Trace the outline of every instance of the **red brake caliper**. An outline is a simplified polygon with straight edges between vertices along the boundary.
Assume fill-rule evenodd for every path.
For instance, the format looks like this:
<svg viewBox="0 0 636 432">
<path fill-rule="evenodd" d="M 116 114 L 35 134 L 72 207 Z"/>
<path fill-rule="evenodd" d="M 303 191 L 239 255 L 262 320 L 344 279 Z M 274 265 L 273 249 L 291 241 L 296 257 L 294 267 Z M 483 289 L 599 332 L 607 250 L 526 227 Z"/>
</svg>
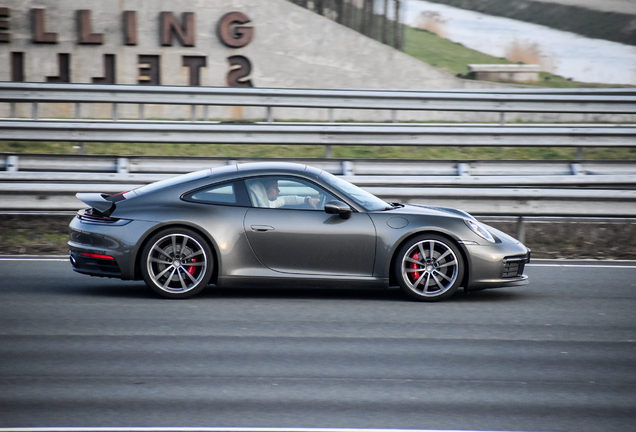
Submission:
<svg viewBox="0 0 636 432">
<path fill-rule="evenodd" d="M 195 266 L 189 266 L 187 270 L 189 274 L 194 275 L 196 268 Z M 196 263 L 196 259 L 192 259 L 191 262 L 192 263 Z"/>
<path fill-rule="evenodd" d="M 412 272 L 411 275 L 413 281 L 417 281 L 419 278 L 419 272 Z M 410 268 L 413 269 L 417 269 L 418 265 L 415 263 L 410 262 Z M 418 253 L 416 252 L 412 257 L 412 259 L 417 261 L 418 259 Z"/>
</svg>

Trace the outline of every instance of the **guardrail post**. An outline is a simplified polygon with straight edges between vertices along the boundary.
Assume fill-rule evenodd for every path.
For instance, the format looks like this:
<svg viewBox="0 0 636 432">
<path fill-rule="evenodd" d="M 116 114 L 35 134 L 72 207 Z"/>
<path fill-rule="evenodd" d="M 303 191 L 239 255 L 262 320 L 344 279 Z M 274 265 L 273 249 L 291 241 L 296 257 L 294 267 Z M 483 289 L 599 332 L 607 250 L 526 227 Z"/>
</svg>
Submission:
<svg viewBox="0 0 636 432">
<path fill-rule="evenodd" d="M 586 173 L 581 164 L 575 163 L 573 164 L 571 164 L 570 167 L 572 175 L 586 175 Z"/>
<path fill-rule="evenodd" d="M 502 126 L 506 124 L 505 117 L 505 112 L 501 111 L 500 114 L 499 124 Z"/>
<path fill-rule="evenodd" d="M 584 148 L 580 147 L 577 147 L 576 150 L 576 159 L 579 160 L 583 160 L 584 158 Z"/>
<path fill-rule="evenodd" d="M 10 118 L 17 118 L 17 105 L 15 102 L 11 102 L 10 105 Z"/>
<path fill-rule="evenodd" d="M 517 222 L 516 239 L 520 241 L 521 243 L 525 243 L 526 239 L 525 238 L 525 229 L 524 220 L 523 216 L 519 216 L 517 220 Z"/>
<path fill-rule="evenodd" d="M 118 105 L 117 103 L 113 103 L 112 106 L 112 120 L 114 121 L 118 121 Z"/>
<path fill-rule="evenodd" d="M 120 174 L 125 174 L 129 173 L 129 159 L 127 158 L 118 158 L 117 161 L 116 165 L 117 173 Z"/>
<path fill-rule="evenodd" d="M 195 122 L 197 121 L 196 112 L 196 105 L 191 105 L 190 108 L 190 120 L 191 122 Z"/>
<path fill-rule="evenodd" d="M 145 110 L 145 104 L 139 104 L 139 118 L 140 120 L 144 120 L 146 119 Z"/>
<path fill-rule="evenodd" d="M 6 171 L 9 172 L 17 172 L 19 169 L 19 157 L 15 155 L 9 155 L 6 160 Z"/>
<path fill-rule="evenodd" d="M 331 145 L 326 145 L 325 148 L 325 157 L 328 158 L 332 158 L 333 156 L 333 150 Z M 331 107 L 328 111 L 328 119 L 329 123 L 333 123 L 334 121 L 334 115 L 333 110 Z"/>
<path fill-rule="evenodd" d="M 266 109 L 266 119 L 267 123 L 272 123 L 273 121 L 273 111 L 271 106 L 267 106 Z"/>
<path fill-rule="evenodd" d="M 457 166 L 457 175 L 460 176 L 470 176 L 470 166 L 466 163 L 459 163 Z"/>
<path fill-rule="evenodd" d="M 344 176 L 353 176 L 355 175 L 353 162 L 349 161 L 343 161 L 342 164 L 342 172 Z"/>
<path fill-rule="evenodd" d="M 205 122 L 209 121 L 209 106 L 207 105 L 203 105 L 203 118 Z"/>
<path fill-rule="evenodd" d="M 33 120 L 39 120 L 39 106 L 37 102 L 33 102 L 32 105 L 32 116 Z"/>
<path fill-rule="evenodd" d="M 80 119 L 82 118 L 81 113 L 81 103 L 77 101 L 74 105 L 74 115 L 75 119 Z M 73 146 L 73 148 L 77 149 L 77 154 L 84 154 L 85 152 L 85 143 L 83 142 L 78 142 L 77 145 Z"/>
</svg>

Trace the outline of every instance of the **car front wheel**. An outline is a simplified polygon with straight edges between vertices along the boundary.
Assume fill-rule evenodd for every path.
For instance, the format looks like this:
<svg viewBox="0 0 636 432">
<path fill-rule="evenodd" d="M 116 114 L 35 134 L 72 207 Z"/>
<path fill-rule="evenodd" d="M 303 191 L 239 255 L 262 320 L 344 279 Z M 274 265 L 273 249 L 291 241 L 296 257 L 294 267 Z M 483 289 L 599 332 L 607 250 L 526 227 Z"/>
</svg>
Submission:
<svg viewBox="0 0 636 432">
<path fill-rule="evenodd" d="M 183 228 L 170 228 L 157 233 L 150 238 L 143 250 L 141 262 L 141 270 L 145 283 L 157 293 L 166 298 L 189 298 L 199 293 L 207 284 L 212 274 L 214 261 L 211 250 L 206 241 L 198 234 L 191 230 Z"/>
<path fill-rule="evenodd" d="M 418 236 L 405 244 L 399 250 L 395 264 L 395 270 L 399 284 L 406 294 L 419 301 L 438 301 L 452 296 L 457 290 L 462 280 L 464 272 L 464 260 L 457 246 L 451 241 L 445 237 L 433 234 Z"/>
</svg>

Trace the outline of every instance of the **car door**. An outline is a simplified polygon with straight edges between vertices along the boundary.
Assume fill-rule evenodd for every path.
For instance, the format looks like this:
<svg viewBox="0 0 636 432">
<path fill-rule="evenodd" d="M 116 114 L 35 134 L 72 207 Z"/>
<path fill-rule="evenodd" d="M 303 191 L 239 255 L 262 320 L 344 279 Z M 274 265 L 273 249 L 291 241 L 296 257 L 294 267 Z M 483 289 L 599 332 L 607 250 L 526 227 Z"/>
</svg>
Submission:
<svg viewBox="0 0 636 432">
<path fill-rule="evenodd" d="M 273 270 L 286 273 L 349 276 L 372 276 L 374 266 L 376 234 L 373 223 L 367 214 L 354 212 L 349 219 L 344 219 L 339 216 L 325 213 L 323 203 L 338 199 L 316 185 L 305 180 L 287 177 L 277 177 L 281 197 L 295 196 L 300 198 L 281 207 L 252 207 L 247 211 L 244 221 L 246 235 L 254 253 L 262 264 Z M 314 208 L 310 203 L 316 203 L 319 198 L 321 203 Z M 247 179 L 248 191 L 253 185 Z M 254 206 L 264 204 L 258 203 L 253 197 Z"/>
</svg>

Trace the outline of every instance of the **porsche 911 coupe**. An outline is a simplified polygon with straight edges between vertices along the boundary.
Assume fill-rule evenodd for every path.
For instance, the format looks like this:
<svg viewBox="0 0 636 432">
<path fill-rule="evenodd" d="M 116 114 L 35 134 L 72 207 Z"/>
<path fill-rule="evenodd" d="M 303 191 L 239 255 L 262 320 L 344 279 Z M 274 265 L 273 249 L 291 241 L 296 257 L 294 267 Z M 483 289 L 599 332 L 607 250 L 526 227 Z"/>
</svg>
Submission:
<svg viewBox="0 0 636 432">
<path fill-rule="evenodd" d="M 115 195 L 80 193 L 76 196 L 90 207 L 79 211 L 70 224 L 70 260 L 75 271 L 86 275 L 144 281 L 153 291 L 166 298 L 189 298 L 211 284 L 224 287 L 261 285 L 310 287 L 319 286 L 401 287 L 408 296 L 418 301 L 436 301 L 450 297 L 461 287 L 468 291 L 528 284 L 523 268 L 530 259 L 530 250 L 508 235 L 482 223 L 462 210 L 422 205 L 388 203 L 350 183 L 325 171 L 307 165 L 268 162 L 221 166 L 178 176 Z"/>
</svg>

